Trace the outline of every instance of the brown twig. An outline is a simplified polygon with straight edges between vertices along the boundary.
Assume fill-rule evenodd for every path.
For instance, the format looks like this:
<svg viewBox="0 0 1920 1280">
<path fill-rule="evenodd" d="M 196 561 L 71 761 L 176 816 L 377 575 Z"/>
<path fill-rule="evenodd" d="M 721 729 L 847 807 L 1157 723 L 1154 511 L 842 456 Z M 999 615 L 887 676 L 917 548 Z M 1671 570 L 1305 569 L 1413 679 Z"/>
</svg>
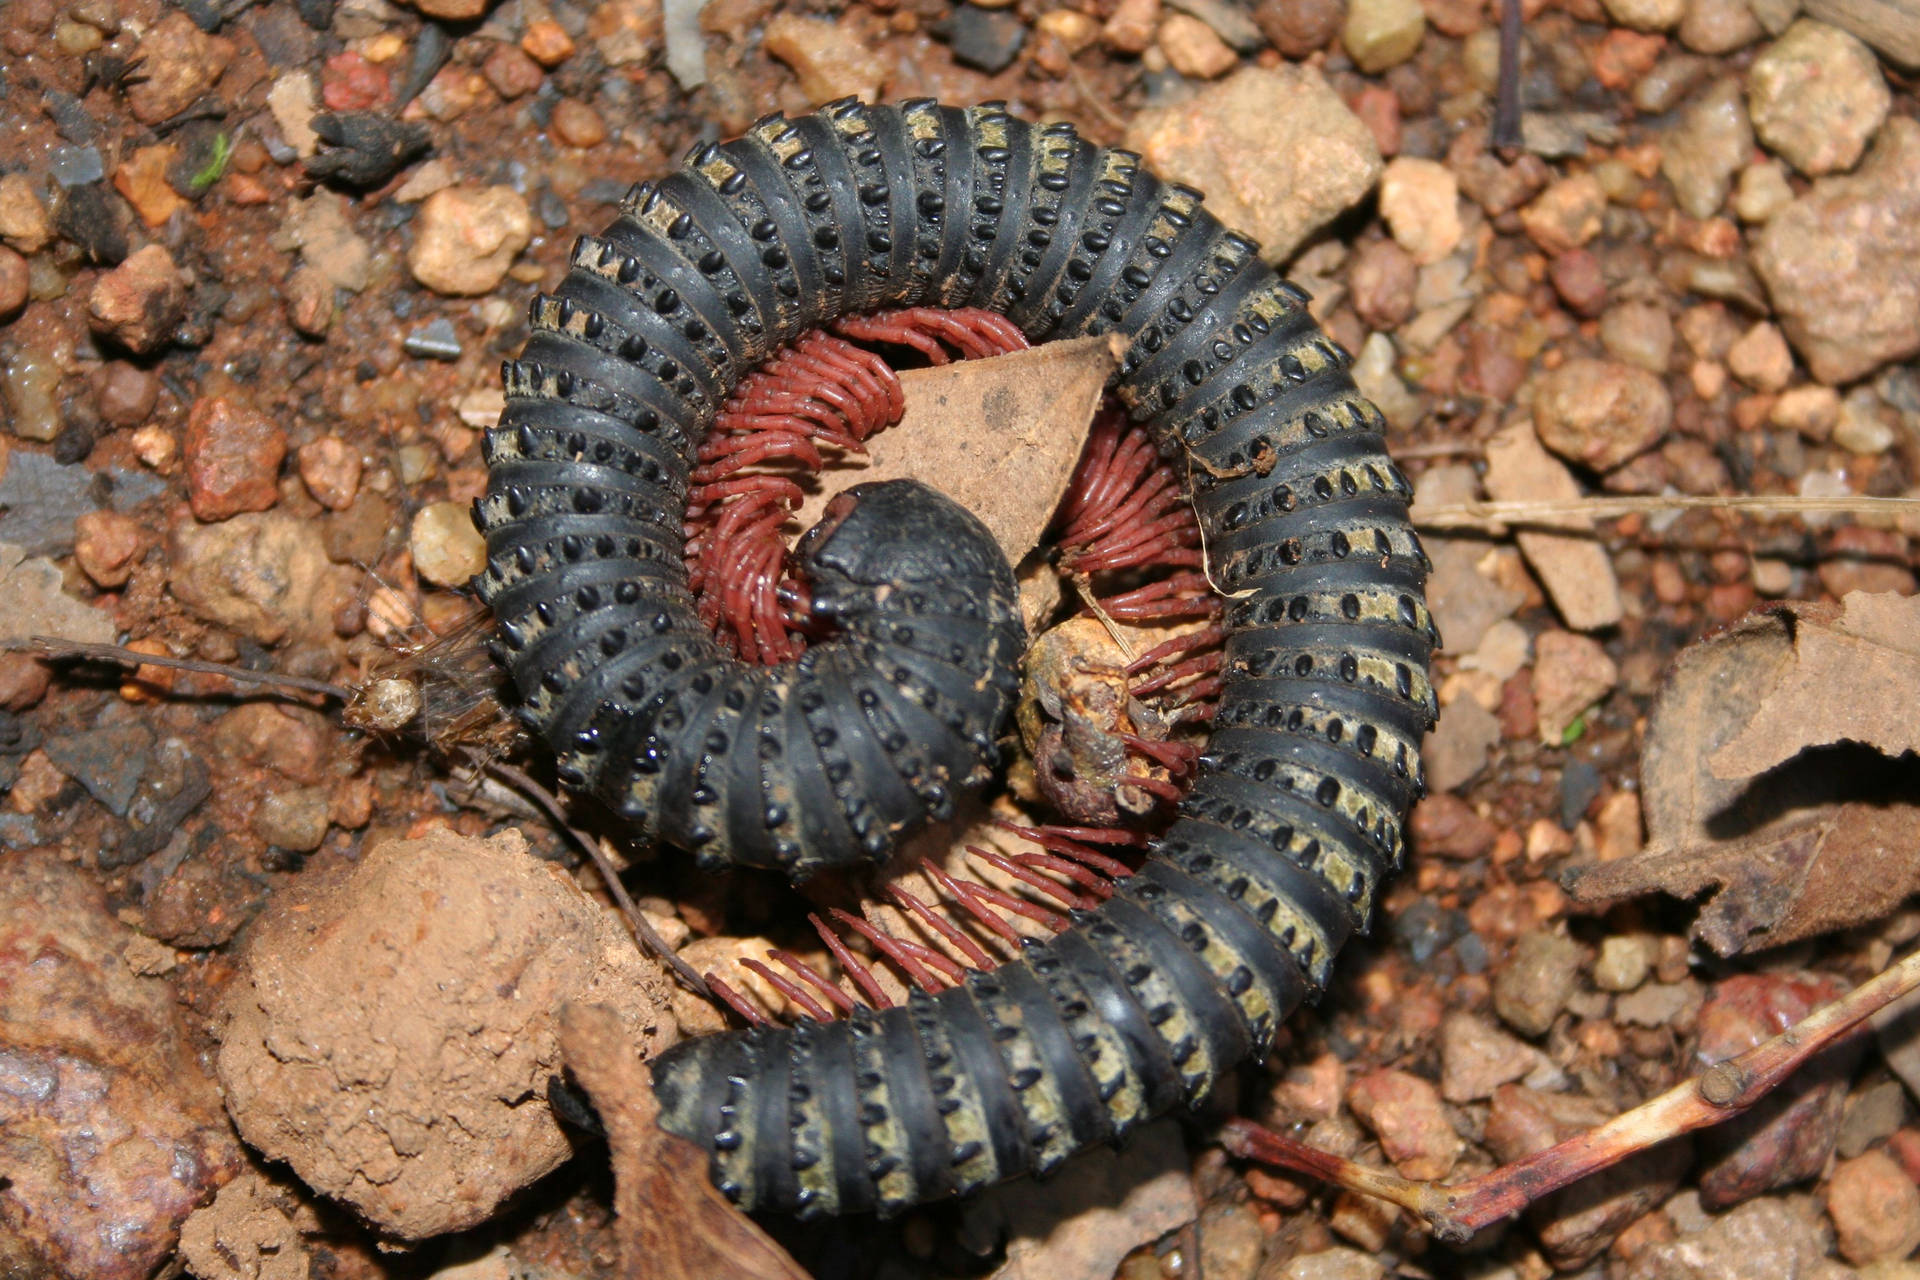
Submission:
<svg viewBox="0 0 1920 1280">
<path fill-rule="evenodd" d="M 223 676 L 235 681 L 294 689 L 346 701 L 351 699 L 353 691 L 345 686 L 315 679 L 273 672 L 261 672 L 234 665 L 143 653 L 123 646 L 72 641 L 39 635 L 0 642 L 0 649 L 37 653 L 53 660 L 101 661 L 135 668 L 145 665 Z"/>
<path fill-rule="evenodd" d="M 1544 525 L 1562 533 L 1586 532 L 1579 522 L 1638 514 L 1659 514 L 1697 510 L 1757 511 L 1781 514 L 1810 513 L 1910 517 L 1920 513 L 1920 499 L 1861 496 L 1826 498 L 1783 495 L 1664 495 L 1656 496 L 1598 496 L 1556 501 L 1462 502 L 1413 511 L 1414 522 L 1420 527 L 1439 530 L 1472 529 L 1495 531 L 1510 525 Z"/>
<path fill-rule="evenodd" d="M 1759 1045 L 1582 1134 L 1526 1158 L 1451 1186 L 1414 1181 L 1314 1149 L 1242 1118 L 1227 1122 L 1221 1143 L 1235 1155 L 1308 1174 L 1347 1189 L 1401 1206 L 1426 1221 L 1437 1238 L 1457 1243 L 1574 1182 L 1675 1137 L 1724 1122 L 1752 1107 L 1808 1060 L 1849 1033 L 1872 1014 L 1920 985 L 1920 950 Z"/>
<path fill-rule="evenodd" d="M 635 904 L 598 841 L 571 824 L 558 797 L 522 770 L 495 759 L 488 759 L 472 748 L 463 748 L 463 752 L 475 767 L 491 773 L 524 794 L 538 806 L 559 831 L 571 838 L 591 859 L 608 891 L 623 911 L 642 946 L 669 967 L 689 989 L 710 1000 L 713 994 L 701 976 L 661 938 Z"/>
<path fill-rule="evenodd" d="M 1517 152 L 1523 145 L 1521 85 L 1522 24 L 1521 0 L 1502 0 L 1495 106 L 1489 136 L 1492 147 L 1506 153 Z"/>
</svg>

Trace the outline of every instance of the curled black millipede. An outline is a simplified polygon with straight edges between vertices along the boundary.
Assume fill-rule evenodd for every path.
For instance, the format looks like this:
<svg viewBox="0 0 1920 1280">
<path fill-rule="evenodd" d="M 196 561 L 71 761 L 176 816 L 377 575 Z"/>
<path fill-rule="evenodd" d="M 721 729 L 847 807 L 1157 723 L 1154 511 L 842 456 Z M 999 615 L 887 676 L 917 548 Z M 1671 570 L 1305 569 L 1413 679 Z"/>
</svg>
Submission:
<svg viewBox="0 0 1920 1280">
<path fill-rule="evenodd" d="M 1014 691 L 1021 632 L 1008 568 L 976 520 L 930 490 L 903 481 L 854 489 L 801 548 L 814 602 L 839 633 L 784 668 L 752 668 L 729 658 L 696 619 L 681 560 L 682 518 L 694 449 L 732 385 L 779 346 L 841 314 L 908 305 L 987 307 L 1016 321 L 1033 341 L 1112 331 L 1130 342 L 1113 390 L 1190 475 L 1214 581 L 1227 598 L 1224 691 L 1192 791 L 1138 873 L 1020 960 L 884 1012 L 709 1036 L 678 1045 L 654 1064 L 663 1127 L 709 1149 L 715 1183 L 739 1205 L 813 1215 L 901 1209 L 1060 1163 L 1210 1089 L 1226 1070 L 1264 1049 L 1292 1010 L 1325 987 L 1336 951 L 1368 921 L 1380 883 L 1402 861 L 1404 813 L 1423 787 L 1418 742 L 1437 712 L 1427 668 L 1437 637 L 1422 596 L 1428 562 L 1407 520 L 1408 483 L 1384 452 L 1382 417 L 1354 388 L 1345 354 L 1309 318 L 1306 295 L 1260 262 L 1255 243 L 1207 214 L 1196 191 L 1154 179 L 1131 153 L 1089 145 L 1067 125 L 1030 126 L 994 104 L 959 110 L 924 100 L 873 108 L 848 100 L 801 119 L 766 118 L 736 142 L 698 147 L 677 174 L 635 187 L 611 227 L 575 246 L 570 275 L 533 308 L 533 337 L 506 370 L 507 410 L 486 443 L 491 485 L 478 507 L 490 563 L 475 584 L 500 617 L 503 657 L 567 781 L 705 862 L 774 865 L 794 876 L 884 852 L 993 761 Z"/>
</svg>

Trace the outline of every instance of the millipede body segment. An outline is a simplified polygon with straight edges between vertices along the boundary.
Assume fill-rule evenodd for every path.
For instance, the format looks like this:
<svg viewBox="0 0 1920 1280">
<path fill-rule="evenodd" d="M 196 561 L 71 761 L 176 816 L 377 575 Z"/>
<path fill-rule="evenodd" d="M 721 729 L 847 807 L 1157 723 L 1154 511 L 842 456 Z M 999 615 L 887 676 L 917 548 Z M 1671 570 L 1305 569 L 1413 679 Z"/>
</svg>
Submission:
<svg viewBox="0 0 1920 1280">
<path fill-rule="evenodd" d="M 1022 959 L 884 1012 L 709 1036 L 676 1046 L 654 1064 L 663 1126 L 708 1148 L 715 1182 L 740 1205 L 811 1215 L 899 1209 L 1060 1163 L 1210 1089 L 1235 1064 L 1263 1052 L 1283 1019 L 1326 984 L 1338 948 L 1368 921 L 1380 881 L 1402 861 L 1404 814 L 1422 786 L 1418 742 L 1436 714 L 1427 665 L 1437 638 L 1422 595 L 1428 562 L 1407 520 L 1408 483 L 1384 452 L 1384 422 L 1348 377 L 1349 358 L 1308 317 L 1306 295 L 1260 262 L 1254 242 L 1218 224 L 1193 190 L 1156 180 L 1130 153 L 1091 146 L 1066 125 L 1030 126 L 995 105 L 956 110 L 925 100 L 872 108 L 848 100 L 801 119 L 764 119 L 736 142 L 697 148 L 681 172 L 635 189 L 606 233 L 580 240 L 564 283 L 534 305 L 532 340 L 506 371 L 508 408 L 488 440 L 491 486 L 477 509 L 491 557 L 476 585 L 501 618 L 504 659 L 569 783 L 592 789 L 657 836 L 716 861 L 773 865 L 795 874 L 881 852 L 990 762 L 1013 697 L 1020 631 L 1009 571 L 975 520 L 922 486 L 899 483 L 856 490 L 800 548 L 814 603 L 838 620 L 839 636 L 784 667 L 753 668 L 727 657 L 694 614 L 680 552 L 688 479 L 702 434 L 735 383 L 785 342 L 840 315 L 900 306 L 982 307 L 1008 316 L 1034 341 L 1112 331 L 1129 341 L 1114 390 L 1191 484 L 1212 581 L 1226 597 L 1220 704 L 1191 792 L 1139 872 Z"/>
</svg>

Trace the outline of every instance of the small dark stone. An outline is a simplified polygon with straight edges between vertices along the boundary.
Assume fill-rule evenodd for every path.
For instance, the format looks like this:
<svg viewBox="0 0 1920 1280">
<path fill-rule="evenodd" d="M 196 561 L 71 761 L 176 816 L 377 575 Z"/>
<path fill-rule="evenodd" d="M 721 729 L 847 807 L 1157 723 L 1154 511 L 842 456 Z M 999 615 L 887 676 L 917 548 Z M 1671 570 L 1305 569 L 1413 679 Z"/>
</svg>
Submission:
<svg viewBox="0 0 1920 1280">
<path fill-rule="evenodd" d="M 324 113 L 316 115 L 311 123 L 324 147 L 306 162 L 307 173 L 316 178 L 355 187 L 380 186 L 411 162 L 426 154 L 431 148 L 430 134 L 424 126 L 400 122 L 371 112 Z"/>
<path fill-rule="evenodd" d="M 303 21 L 314 30 L 324 32 L 330 30 L 336 0 L 295 0 L 295 7 Z"/>
<path fill-rule="evenodd" d="M 1010 65 L 1023 46 L 1027 33 L 1025 24 L 1010 10 L 987 10 L 972 4 L 961 4 L 950 19 L 935 28 L 933 33 L 949 41 L 955 61 L 989 74 L 996 74 Z"/>
<path fill-rule="evenodd" d="M 1464 913 L 1456 909 L 1442 908 L 1430 900 L 1422 899 L 1394 918 L 1392 928 L 1394 938 L 1403 951 L 1417 964 L 1425 964 L 1456 939 L 1470 931 Z"/>
<path fill-rule="evenodd" d="M 43 107 L 58 133 L 66 141 L 80 147 L 96 141 L 98 129 L 97 124 L 76 96 L 58 89 L 44 90 L 42 98 Z"/>
<path fill-rule="evenodd" d="M 80 783 L 101 804 L 117 816 L 125 817 L 141 780 L 149 766 L 155 736 L 145 725 L 133 724 L 66 735 L 47 742 L 44 748 L 50 761 L 66 775 Z"/>
<path fill-rule="evenodd" d="M 120 201 L 102 182 L 91 182 L 67 188 L 55 216 L 55 225 L 62 235 L 83 249 L 95 262 L 115 266 L 128 256 L 129 244 Z"/>
<path fill-rule="evenodd" d="M 1560 788 L 1560 825 L 1569 832 L 1577 825 L 1594 799 L 1598 797 L 1604 784 L 1598 769 L 1588 761 L 1576 759 L 1569 762 L 1562 776 Z"/>
<path fill-rule="evenodd" d="M 449 320 L 443 316 L 434 319 L 427 325 L 408 334 L 403 344 L 407 353 L 416 357 L 453 361 L 460 357 L 462 348 L 457 334 Z"/>
<path fill-rule="evenodd" d="M 53 148 L 50 157 L 49 170 L 55 181 L 63 188 L 72 188 L 100 182 L 105 178 L 104 160 L 99 149 L 93 146 L 63 146 Z"/>
</svg>

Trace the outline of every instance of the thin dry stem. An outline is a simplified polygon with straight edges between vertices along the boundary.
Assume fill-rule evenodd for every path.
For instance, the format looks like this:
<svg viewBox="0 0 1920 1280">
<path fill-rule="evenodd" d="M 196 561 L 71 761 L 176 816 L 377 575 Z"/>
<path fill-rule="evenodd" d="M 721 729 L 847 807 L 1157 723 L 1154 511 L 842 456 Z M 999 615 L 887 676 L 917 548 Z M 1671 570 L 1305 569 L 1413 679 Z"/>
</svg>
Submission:
<svg viewBox="0 0 1920 1280">
<path fill-rule="evenodd" d="M 1559 501 L 1466 502 L 1413 510 L 1415 524 L 1426 529 L 1467 529 L 1497 533 L 1512 525 L 1544 525 L 1558 532 L 1577 533 L 1591 531 L 1582 527 L 1582 522 L 1638 514 L 1662 514 L 1695 510 L 1757 511 L 1779 514 L 1837 514 L 1893 518 L 1920 515 L 1920 499 L 1858 496 L 1820 497 L 1749 495 L 1662 495 L 1654 496 L 1599 496 Z"/>
<path fill-rule="evenodd" d="M 1731 1119 L 1757 1103 L 1809 1059 L 1838 1041 L 1877 1011 L 1920 985 L 1920 951 L 1916 951 L 1863 985 L 1819 1009 L 1785 1031 L 1593 1129 L 1526 1158 L 1453 1185 L 1414 1181 L 1315 1149 L 1244 1119 L 1229 1120 L 1222 1132 L 1222 1144 L 1235 1155 L 1298 1171 L 1400 1206 L 1425 1220 L 1438 1239 L 1461 1243 L 1489 1225 L 1517 1213 L 1551 1193 L 1672 1138 Z"/>
</svg>

